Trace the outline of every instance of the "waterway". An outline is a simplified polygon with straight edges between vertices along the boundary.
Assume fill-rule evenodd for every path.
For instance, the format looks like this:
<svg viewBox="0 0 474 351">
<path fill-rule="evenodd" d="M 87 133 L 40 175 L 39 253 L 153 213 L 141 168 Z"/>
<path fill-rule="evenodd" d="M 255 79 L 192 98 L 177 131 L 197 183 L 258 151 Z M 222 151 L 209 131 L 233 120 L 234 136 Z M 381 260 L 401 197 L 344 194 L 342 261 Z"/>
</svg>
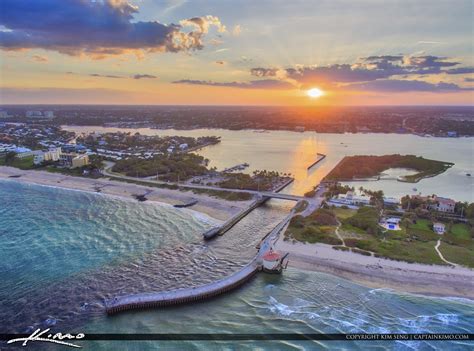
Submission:
<svg viewBox="0 0 474 351">
<path fill-rule="evenodd" d="M 318 183 L 344 156 L 359 155 L 411 154 L 441 161 L 453 162 L 454 166 L 436 177 L 424 179 L 415 184 L 399 182 L 393 179 L 376 181 L 350 182 L 351 186 L 358 188 L 361 186 L 373 190 L 383 189 L 386 195 L 399 198 L 407 194 L 439 195 L 452 198 L 458 201 L 474 202 L 474 176 L 470 177 L 466 174 L 474 174 L 474 138 L 445 138 L 423 137 L 412 135 L 390 134 L 320 134 L 313 132 L 272 131 L 260 132 L 249 130 L 232 131 L 219 129 L 176 130 L 172 129 L 160 130 L 145 128 L 134 129 L 118 128 L 63 126 L 63 128 L 79 133 L 96 131 L 101 132 L 123 131 L 148 135 L 158 135 L 169 136 L 178 135 L 195 137 L 212 135 L 221 136 L 221 143 L 199 150 L 199 154 L 209 159 L 211 167 L 215 166 L 220 170 L 246 162 L 251 165 L 243 172 L 266 169 L 292 174 L 295 178 L 293 185 L 284 191 L 296 194 L 302 194 Z M 307 167 L 317 159 L 317 153 L 327 154 L 326 159 L 308 171 Z"/>
</svg>

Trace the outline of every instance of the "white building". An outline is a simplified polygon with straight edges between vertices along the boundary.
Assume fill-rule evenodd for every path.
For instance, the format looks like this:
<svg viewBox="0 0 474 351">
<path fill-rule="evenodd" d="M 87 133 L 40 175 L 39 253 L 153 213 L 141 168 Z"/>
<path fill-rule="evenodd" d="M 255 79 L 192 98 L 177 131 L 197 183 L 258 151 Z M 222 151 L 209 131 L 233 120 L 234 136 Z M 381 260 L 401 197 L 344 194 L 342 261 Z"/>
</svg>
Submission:
<svg viewBox="0 0 474 351">
<path fill-rule="evenodd" d="M 43 117 L 43 113 L 40 111 L 26 111 L 26 117 L 31 118 L 41 118 Z"/>
<path fill-rule="evenodd" d="M 47 111 L 41 112 L 43 111 L 26 111 L 26 117 L 31 118 L 46 118 L 50 119 L 54 118 L 54 112 L 52 111 Z"/>
<path fill-rule="evenodd" d="M 53 148 L 47 151 L 38 153 L 34 155 L 34 165 L 38 165 L 46 161 L 49 161 L 56 162 L 60 160 L 61 150 L 61 148 Z"/>
<path fill-rule="evenodd" d="M 54 118 L 54 112 L 52 111 L 44 111 L 43 116 L 46 118 Z"/>
<path fill-rule="evenodd" d="M 433 223 L 433 228 L 434 232 L 440 235 L 444 234 L 445 230 L 445 225 L 443 223 L 437 222 L 435 223 Z"/>
<path fill-rule="evenodd" d="M 186 150 L 188 148 L 188 144 L 186 143 L 181 144 L 179 146 L 180 150 Z"/>
<path fill-rule="evenodd" d="M 365 195 L 356 195 L 351 191 L 349 191 L 345 194 L 340 194 L 336 196 L 338 197 L 333 197 L 329 202 L 333 204 L 352 206 L 365 206 L 370 204 L 370 197 L 369 197 Z"/>
</svg>

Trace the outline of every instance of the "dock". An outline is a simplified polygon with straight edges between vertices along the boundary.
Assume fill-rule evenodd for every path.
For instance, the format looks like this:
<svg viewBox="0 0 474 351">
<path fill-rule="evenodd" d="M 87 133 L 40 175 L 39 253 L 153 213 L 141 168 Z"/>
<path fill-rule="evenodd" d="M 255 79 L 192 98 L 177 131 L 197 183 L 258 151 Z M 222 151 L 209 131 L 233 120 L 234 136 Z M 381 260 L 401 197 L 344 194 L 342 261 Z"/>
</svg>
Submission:
<svg viewBox="0 0 474 351">
<path fill-rule="evenodd" d="M 232 167 L 227 168 L 222 171 L 224 173 L 229 173 L 240 170 L 244 170 L 245 168 L 249 167 L 249 164 L 247 163 L 243 163 Z"/>
<path fill-rule="evenodd" d="M 221 226 L 212 228 L 204 233 L 203 232 L 203 236 L 205 240 L 209 240 L 213 238 L 218 235 L 222 235 L 229 230 L 235 225 L 250 212 L 261 205 L 270 199 L 267 197 L 261 197 L 256 200 L 248 207 L 241 211 L 236 215 L 231 218 L 225 222 Z"/>
<path fill-rule="evenodd" d="M 317 157 L 316 161 L 311 164 L 311 165 L 307 167 L 307 170 L 309 170 L 317 164 L 326 158 L 326 155 L 325 154 L 317 153 Z"/>
</svg>

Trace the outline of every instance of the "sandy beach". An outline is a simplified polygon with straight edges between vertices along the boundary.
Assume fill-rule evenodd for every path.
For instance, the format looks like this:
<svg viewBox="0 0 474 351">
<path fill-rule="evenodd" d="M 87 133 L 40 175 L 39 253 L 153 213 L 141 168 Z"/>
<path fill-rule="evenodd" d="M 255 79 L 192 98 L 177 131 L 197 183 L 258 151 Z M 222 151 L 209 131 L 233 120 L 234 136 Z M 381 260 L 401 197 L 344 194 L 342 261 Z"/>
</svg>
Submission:
<svg viewBox="0 0 474 351">
<path fill-rule="evenodd" d="M 154 201 L 173 205 L 188 203 L 194 199 L 198 200 L 198 203 L 188 208 L 189 209 L 200 212 L 220 221 L 226 220 L 240 211 L 248 205 L 252 200 L 246 201 L 229 201 L 213 197 L 203 194 L 196 194 L 190 191 L 183 191 L 152 187 L 148 187 L 135 184 L 112 180 L 107 178 L 95 179 L 71 176 L 43 171 L 22 170 L 10 167 L 0 166 L 0 179 L 26 183 L 31 183 L 41 185 L 58 187 L 68 189 L 92 192 L 122 197 L 134 199 L 134 195 L 141 195 L 146 194 L 146 198 L 150 201 Z"/>
<path fill-rule="evenodd" d="M 413 293 L 418 293 L 427 295 L 459 297 L 474 299 L 474 270 L 470 268 L 420 264 L 403 262 L 362 255 L 350 252 L 335 250 L 331 245 L 321 244 L 313 244 L 293 243 L 279 239 L 275 245 L 278 250 L 290 253 L 289 260 L 289 266 L 306 270 L 318 271 L 333 274 L 373 288 L 384 288 Z"/>
</svg>

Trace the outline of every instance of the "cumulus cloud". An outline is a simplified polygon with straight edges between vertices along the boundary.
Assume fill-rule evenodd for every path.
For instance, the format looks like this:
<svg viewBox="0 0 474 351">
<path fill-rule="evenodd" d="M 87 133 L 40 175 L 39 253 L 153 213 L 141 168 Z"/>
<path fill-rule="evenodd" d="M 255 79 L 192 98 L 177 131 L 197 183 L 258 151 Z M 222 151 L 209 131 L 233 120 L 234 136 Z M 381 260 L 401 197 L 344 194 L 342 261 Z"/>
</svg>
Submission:
<svg viewBox="0 0 474 351">
<path fill-rule="evenodd" d="M 277 74 L 279 70 L 278 68 L 266 68 L 258 67 L 256 68 L 251 68 L 250 72 L 251 72 L 252 75 L 259 77 L 275 77 Z"/>
<path fill-rule="evenodd" d="M 248 82 L 219 82 L 199 80 L 184 79 L 182 80 L 174 81 L 173 84 L 180 84 L 199 85 L 208 86 L 227 87 L 231 87 L 247 89 L 289 89 L 293 87 L 291 84 L 282 81 L 269 79 L 267 80 L 255 80 Z"/>
<path fill-rule="evenodd" d="M 157 78 L 157 76 L 148 74 L 136 74 L 132 77 L 135 79 L 152 79 Z"/>
<path fill-rule="evenodd" d="M 0 47 L 5 50 L 16 50 L 34 48 L 41 48 L 71 55 L 88 55 L 94 58 L 102 58 L 107 56 L 139 51 L 150 52 L 176 52 L 194 50 L 199 50 L 203 48 L 203 39 L 211 27 L 215 27 L 220 32 L 225 32 L 225 27 L 220 21 L 218 17 L 212 16 L 196 17 L 182 20 L 177 24 L 163 24 L 156 21 L 133 21 L 134 15 L 138 13 L 138 8 L 124 0 L 104 0 L 100 1 L 74 0 L 63 1 L 57 0 L 28 1 L 20 0 L 2 0 L 2 15 L 0 19 L 0 24 L 5 30 L 0 31 Z"/>
<path fill-rule="evenodd" d="M 259 78 L 270 77 L 292 84 L 296 87 L 301 88 L 316 84 L 325 87 L 335 88 L 343 85 L 393 79 L 402 77 L 406 78 L 413 76 L 420 78 L 426 75 L 447 74 L 464 74 L 474 72 L 474 67 L 453 67 L 461 64 L 448 58 L 429 55 L 399 55 L 385 55 L 364 57 L 353 63 L 336 64 L 325 66 L 298 66 L 290 68 L 260 67 L 250 68 L 250 74 Z M 409 87 L 418 87 L 430 90 L 449 90 L 445 85 L 431 87 L 418 85 L 414 83 Z M 388 86 L 384 83 L 359 85 L 368 88 L 380 84 L 381 88 Z M 393 83 L 394 88 L 398 83 Z M 406 83 L 407 88 L 409 83 Z"/>
<path fill-rule="evenodd" d="M 447 83 L 443 82 L 435 83 L 429 83 L 424 81 L 412 80 L 382 79 L 384 80 L 376 80 L 371 82 L 361 83 L 357 83 L 349 85 L 350 88 L 354 88 L 356 90 L 362 90 L 386 92 L 406 92 L 410 91 L 427 92 L 456 92 L 473 90 L 474 88 L 463 88 L 453 83 Z"/>
</svg>

